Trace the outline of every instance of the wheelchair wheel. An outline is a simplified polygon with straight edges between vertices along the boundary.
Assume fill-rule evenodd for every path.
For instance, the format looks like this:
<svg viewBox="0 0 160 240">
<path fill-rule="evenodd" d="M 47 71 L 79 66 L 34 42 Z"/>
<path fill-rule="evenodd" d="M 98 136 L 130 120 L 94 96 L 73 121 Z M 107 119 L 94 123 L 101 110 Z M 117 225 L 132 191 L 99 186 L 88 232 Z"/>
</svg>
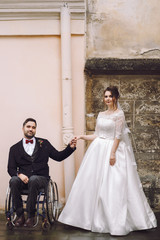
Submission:
<svg viewBox="0 0 160 240">
<path fill-rule="evenodd" d="M 57 184 L 51 180 L 50 180 L 48 184 L 46 196 L 46 203 L 47 215 L 49 223 L 52 224 L 57 220 L 58 214 L 57 210 L 58 206 L 59 197 L 58 196 L 58 191 Z"/>
<path fill-rule="evenodd" d="M 46 218 L 43 223 L 42 221 L 42 227 L 43 231 L 47 232 L 50 228 L 50 224 L 51 223 L 47 222 Z"/>
<path fill-rule="evenodd" d="M 55 201 L 54 199 L 55 203 L 55 207 L 54 212 L 55 220 L 59 219 L 58 218 L 59 212 L 59 201 L 58 188 L 56 183 L 54 181 L 53 183 L 54 190 L 55 196 Z"/>
<path fill-rule="evenodd" d="M 12 224 L 14 227 L 14 222 L 16 218 L 16 214 L 14 209 L 13 202 L 10 190 L 10 188 L 8 188 L 7 191 L 5 203 L 5 212 L 7 220 L 7 224 L 6 222 L 7 227 L 9 226 L 10 229 Z"/>
</svg>

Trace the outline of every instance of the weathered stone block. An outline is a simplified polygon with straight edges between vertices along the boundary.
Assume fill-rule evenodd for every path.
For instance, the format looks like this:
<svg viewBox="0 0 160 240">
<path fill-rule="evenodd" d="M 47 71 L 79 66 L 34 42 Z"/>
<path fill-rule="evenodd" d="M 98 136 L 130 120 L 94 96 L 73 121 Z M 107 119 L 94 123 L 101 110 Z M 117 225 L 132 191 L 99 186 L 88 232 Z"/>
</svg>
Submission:
<svg viewBox="0 0 160 240">
<path fill-rule="evenodd" d="M 89 76 L 87 79 L 86 86 L 86 88 L 85 97 L 87 101 L 92 99 L 92 94 L 93 82 L 93 78 L 92 80 Z"/>
<path fill-rule="evenodd" d="M 134 133 L 135 143 L 136 141 L 136 147 L 138 152 L 155 152 L 160 151 L 159 137 L 157 131 L 156 133 L 153 129 L 147 128 L 144 130 L 145 129 L 141 130 L 135 132 L 137 133 Z"/>
<path fill-rule="evenodd" d="M 88 131 L 94 131 L 95 129 L 96 122 L 96 118 L 95 114 L 91 113 L 93 114 L 87 114 L 86 117 L 86 127 Z"/>
<path fill-rule="evenodd" d="M 102 58 L 99 56 L 100 57 L 87 59 L 85 66 L 85 71 L 91 74 L 96 74 L 98 75 L 103 74 L 110 75 L 115 74 L 121 76 L 119 75 L 126 74 L 130 74 L 138 76 L 138 74 L 142 74 L 147 76 L 146 74 L 152 75 L 156 74 L 160 74 L 160 60 L 159 58 L 155 59 L 156 58 L 150 59 L 145 59 L 141 58 L 137 59 L 136 58 L 130 59 L 110 58 Z M 98 40 L 97 36 L 95 36 L 95 40 Z M 159 78 L 159 76 L 156 77 Z M 107 35 L 108 37 L 108 32 Z"/>
<path fill-rule="evenodd" d="M 154 178 L 156 177 L 158 178 L 160 177 L 159 175 L 160 163 L 160 159 L 158 160 L 139 160 L 139 159 L 135 162 L 137 162 L 138 171 L 139 171 L 141 176 L 145 176 L 143 178 L 144 180 L 146 176 L 151 175 L 153 179 Z M 147 178 L 148 180 L 148 177 Z"/>
<path fill-rule="evenodd" d="M 144 127 L 142 128 L 149 126 L 147 127 L 152 127 L 156 128 L 155 127 L 159 128 L 160 126 L 160 115 L 155 115 L 151 114 L 153 115 L 139 115 L 135 116 L 135 127 L 139 128 L 142 127 Z"/>
<path fill-rule="evenodd" d="M 136 101 L 135 104 L 135 110 L 136 114 L 159 114 L 160 116 L 160 101 L 148 101 L 144 100 L 146 101 Z"/>
<path fill-rule="evenodd" d="M 86 106 L 86 113 L 92 113 L 93 111 L 93 104 L 92 100 L 88 100 Z"/>
<path fill-rule="evenodd" d="M 121 93 L 121 97 L 125 99 L 132 99 L 136 100 L 140 99 L 147 100 L 156 100 L 160 98 L 159 93 L 160 92 L 159 83 L 150 77 L 148 76 L 139 76 L 135 75 L 137 76 L 127 76 L 123 77 L 123 81 L 121 81 L 121 87 L 120 91 Z M 131 80 L 128 80 L 129 79 Z"/>
<path fill-rule="evenodd" d="M 121 101 L 120 99 L 119 103 L 120 101 L 120 105 L 122 109 L 124 112 L 124 113 L 129 114 L 133 114 L 133 109 L 134 101 L 129 101 L 125 100 L 127 101 Z"/>
<path fill-rule="evenodd" d="M 159 180 L 160 182 L 159 173 L 155 174 L 151 172 L 144 172 L 144 170 L 142 174 L 140 171 L 140 178 L 142 183 L 143 189 L 150 205 L 155 210 L 159 210 L 160 202 L 160 187 Z"/>
<path fill-rule="evenodd" d="M 140 152 L 142 153 L 138 152 L 135 152 L 135 156 L 138 162 L 138 160 L 139 160 L 147 162 L 146 161 L 154 160 L 158 160 L 159 161 L 160 160 L 160 156 L 159 152 L 149 152 L 151 153 L 145 152 Z"/>
</svg>

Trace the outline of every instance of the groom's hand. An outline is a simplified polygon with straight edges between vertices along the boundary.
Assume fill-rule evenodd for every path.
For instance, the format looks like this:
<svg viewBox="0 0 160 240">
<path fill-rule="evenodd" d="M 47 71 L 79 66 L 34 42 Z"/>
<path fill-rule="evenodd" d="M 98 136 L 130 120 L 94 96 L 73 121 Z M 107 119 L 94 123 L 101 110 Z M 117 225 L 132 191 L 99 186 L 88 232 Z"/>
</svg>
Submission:
<svg viewBox="0 0 160 240">
<path fill-rule="evenodd" d="M 77 138 L 75 137 L 70 141 L 69 145 L 70 143 L 70 147 L 74 149 L 76 147 L 77 143 Z"/>
<path fill-rule="evenodd" d="M 28 183 L 29 179 L 26 175 L 20 173 L 19 175 L 18 173 L 18 177 L 26 184 Z"/>
</svg>

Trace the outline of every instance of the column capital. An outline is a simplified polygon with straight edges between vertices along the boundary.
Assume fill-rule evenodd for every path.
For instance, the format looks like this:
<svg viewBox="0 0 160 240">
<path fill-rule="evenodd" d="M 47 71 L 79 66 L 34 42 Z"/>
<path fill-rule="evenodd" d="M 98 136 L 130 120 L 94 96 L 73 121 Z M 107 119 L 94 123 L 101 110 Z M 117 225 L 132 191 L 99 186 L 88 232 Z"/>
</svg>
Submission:
<svg viewBox="0 0 160 240">
<path fill-rule="evenodd" d="M 85 19 L 85 4 L 84 0 L 79 1 L 75 1 L 67 0 L 66 1 L 62 0 L 56 0 L 58 1 L 52 0 L 48 0 L 44 1 L 40 0 L 33 0 L 28 2 L 25 0 L 20 0 L 22 1 L 16 0 L 1 0 L 0 3 L 0 20 L 23 20 L 40 19 L 60 19 L 60 15 L 61 7 L 65 6 L 64 5 L 64 2 L 69 6 L 71 14 L 71 19 Z"/>
</svg>

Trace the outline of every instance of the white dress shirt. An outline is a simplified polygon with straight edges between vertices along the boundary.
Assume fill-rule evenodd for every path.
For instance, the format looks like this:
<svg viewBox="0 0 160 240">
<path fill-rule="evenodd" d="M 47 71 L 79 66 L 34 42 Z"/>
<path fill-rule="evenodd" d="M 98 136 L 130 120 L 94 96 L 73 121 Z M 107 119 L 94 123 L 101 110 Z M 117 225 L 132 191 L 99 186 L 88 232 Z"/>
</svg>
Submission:
<svg viewBox="0 0 160 240">
<path fill-rule="evenodd" d="M 33 153 L 35 147 L 36 141 L 37 140 L 33 137 L 33 138 L 29 140 L 33 140 L 33 143 L 30 143 L 30 142 L 26 144 L 26 140 L 28 139 L 24 138 L 23 139 L 23 146 L 26 153 L 31 156 Z"/>
</svg>

